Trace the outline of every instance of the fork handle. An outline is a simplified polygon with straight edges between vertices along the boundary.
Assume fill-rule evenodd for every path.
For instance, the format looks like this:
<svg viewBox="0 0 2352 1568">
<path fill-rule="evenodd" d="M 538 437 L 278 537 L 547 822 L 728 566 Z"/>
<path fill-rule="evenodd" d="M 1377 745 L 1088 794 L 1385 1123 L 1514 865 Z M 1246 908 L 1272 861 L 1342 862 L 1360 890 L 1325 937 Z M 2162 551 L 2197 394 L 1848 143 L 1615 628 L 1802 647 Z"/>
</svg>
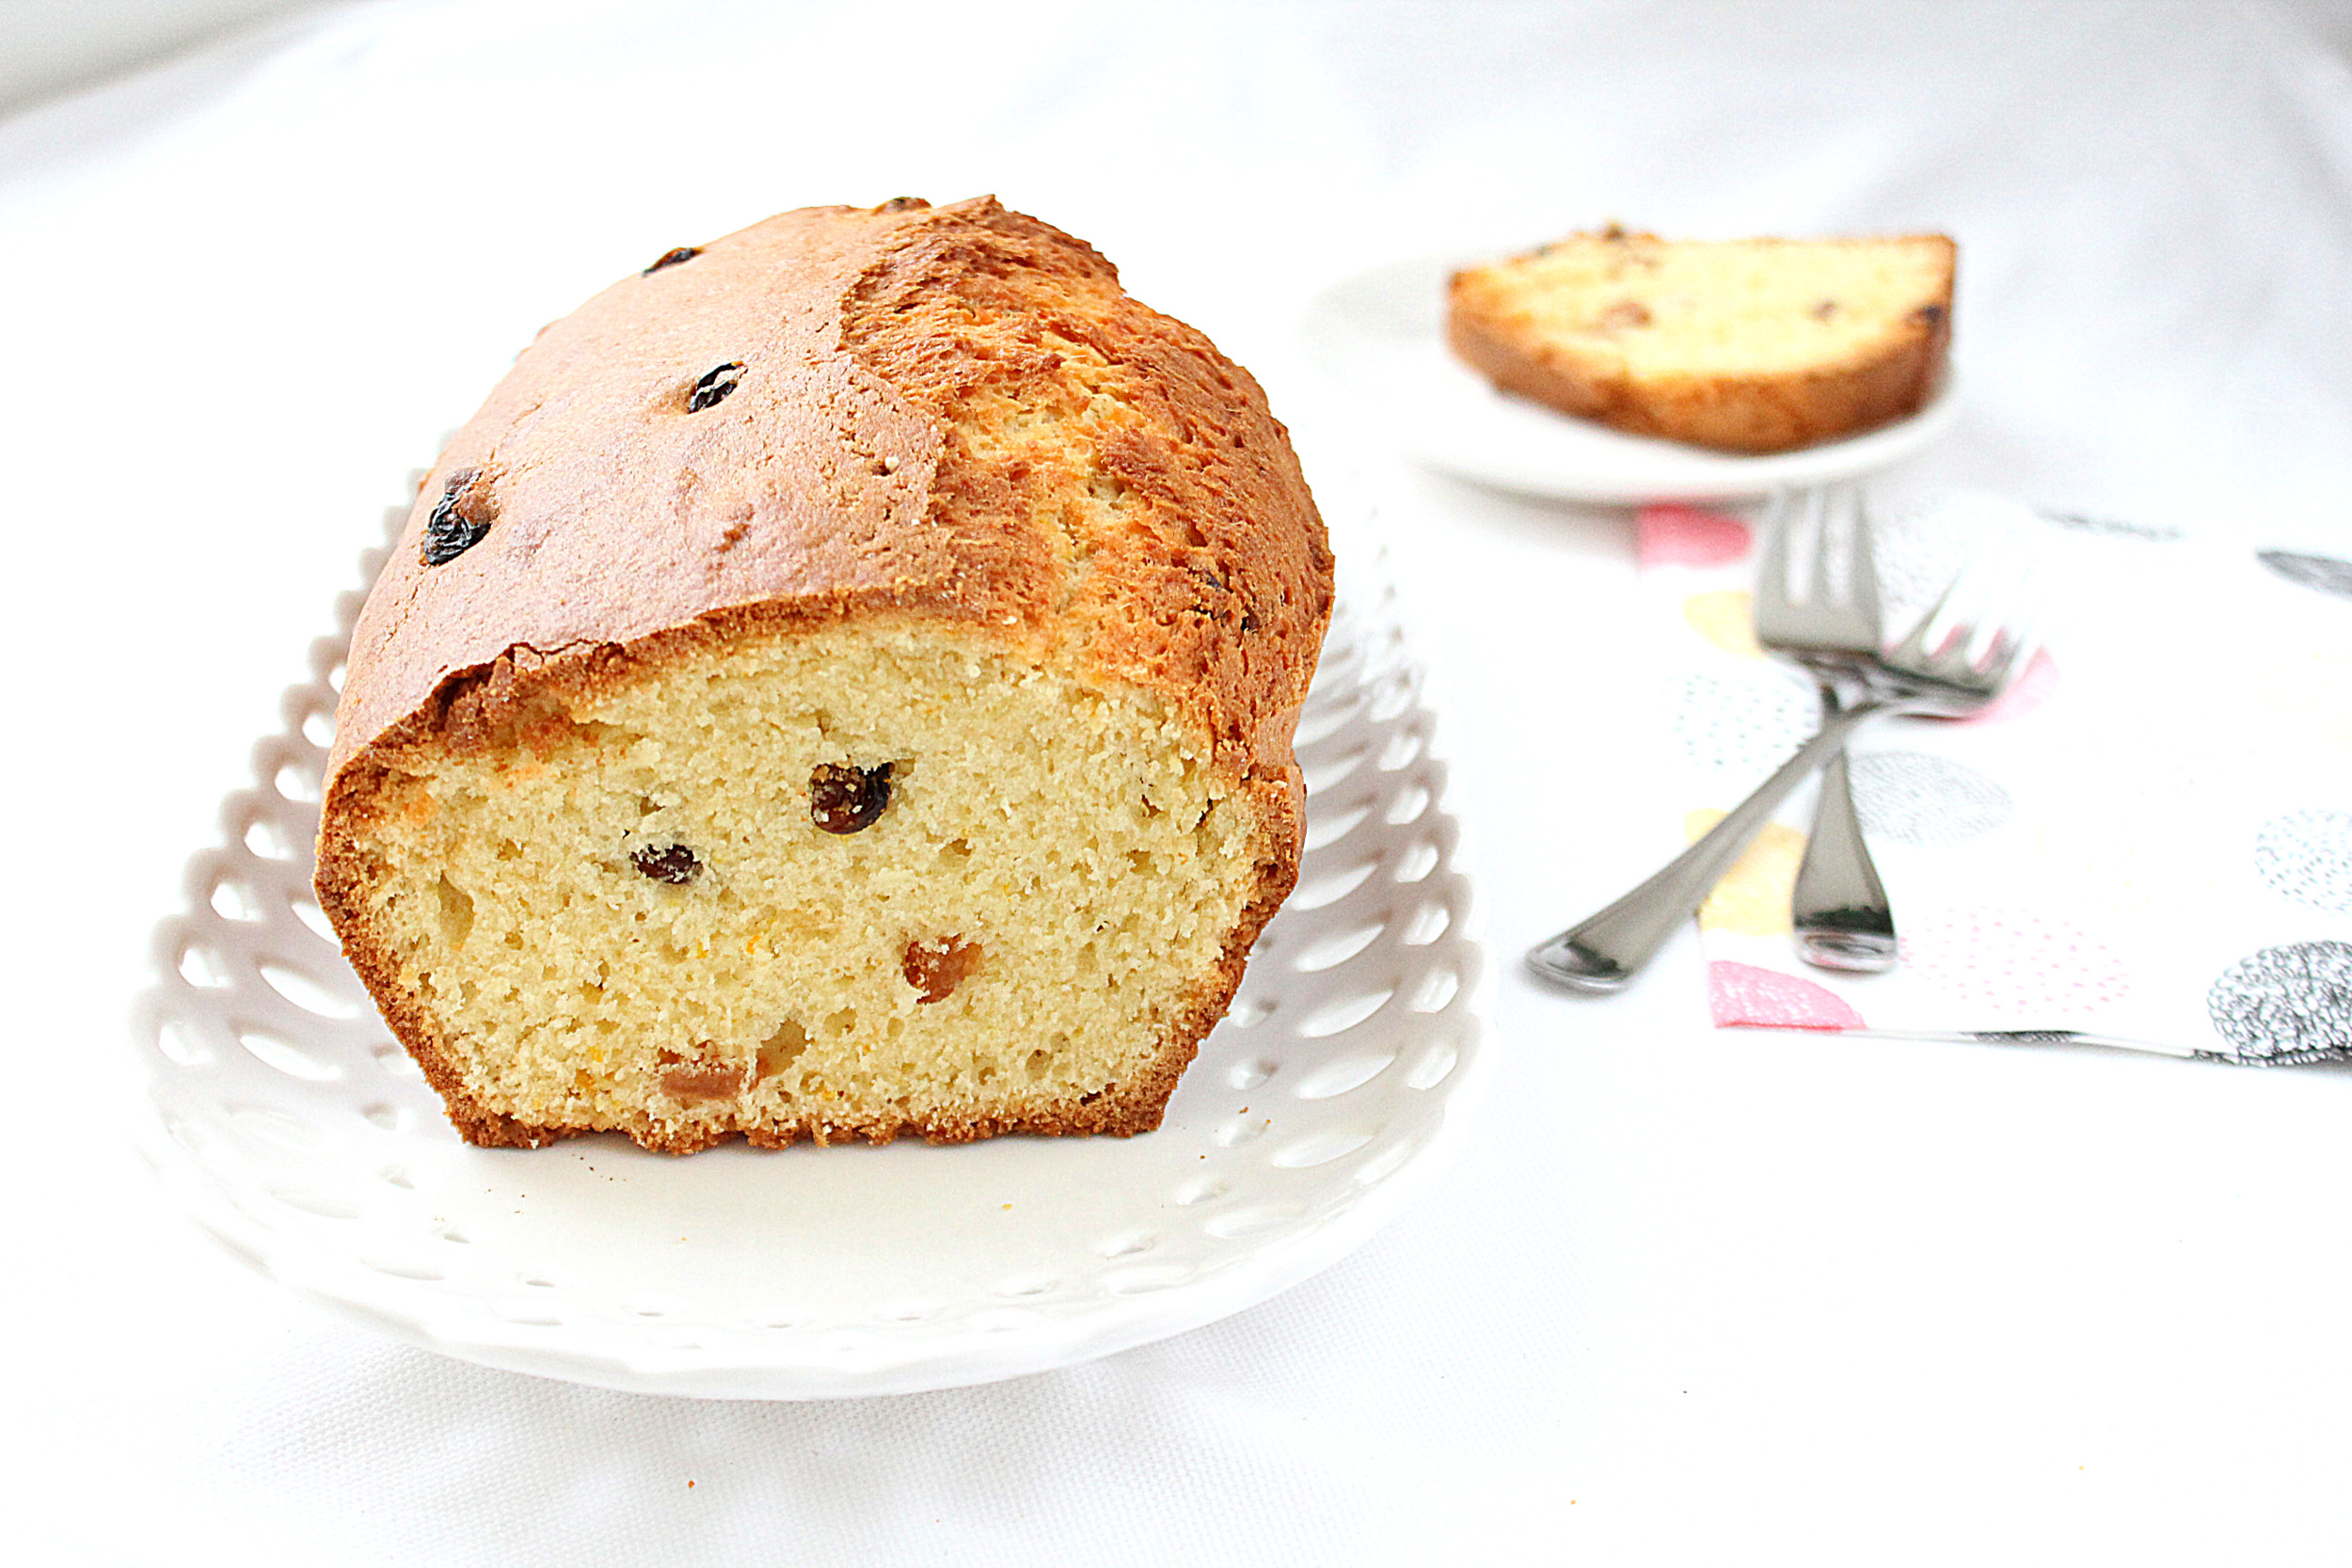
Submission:
<svg viewBox="0 0 2352 1568">
<path fill-rule="evenodd" d="M 1791 920 L 1799 956 L 1813 967 L 1851 974 L 1883 974 L 1899 965 L 1899 945 L 1891 906 L 1861 830 L 1851 794 L 1845 750 L 1840 750 L 1825 764 L 1812 828 L 1798 870 L 1791 899 Z"/>
<path fill-rule="evenodd" d="M 1836 752 L 1859 724 L 1889 705 L 1874 698 L 1826 715 L 1819 732 L 1712 829 L 1654 876 L 1598 912 L 1529 951 L 1526 961 L 1537 974 L 1575 992 L 1611 994 L 1626 987 L 1703 902 L 1790 791 Z"/>
</svg>

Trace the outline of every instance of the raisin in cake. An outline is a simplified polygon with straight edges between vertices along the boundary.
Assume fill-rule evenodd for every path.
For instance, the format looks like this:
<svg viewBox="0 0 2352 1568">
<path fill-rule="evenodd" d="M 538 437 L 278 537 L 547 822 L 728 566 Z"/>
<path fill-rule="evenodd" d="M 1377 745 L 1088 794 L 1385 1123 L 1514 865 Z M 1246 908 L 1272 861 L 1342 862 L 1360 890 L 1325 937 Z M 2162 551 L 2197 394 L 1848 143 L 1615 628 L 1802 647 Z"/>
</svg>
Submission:
<svg viewBox="0 0 2352 1568">
<path fill-rule="evenodd" d="M 1291 739 L 1329 612 L 1331 560 L 1308 485 L 1257 385 L 1199 333 L 1127 297 L 1111 264 L 1080 241 L 988 199 L 797 211 L 660 260 L 544 330 L 438 460 L 357 626 L 323 809 L 317 889 L 354 965 L 469 1140 L 525 1147 L 596 1129 L 683 1153 L 739 1133 L 755 1143 L 1149 1131 L 1296 873 L 1304 798 Z"/>
<path fill-rule="evenodd" d="M 1600 233 L 1578 234 L 1502 263 L 1457 272 L 1450 286 L 1448 337 L 1455 352 L 1503 389 L 1627 431 L 1740 452 L 1772 452 L 1851 435 L 1918 411 L 1935 389 L 1949 343 L 1956 249 L 1944 235 L 1804 241 L 1671 242 L 1613 227 Z"/>
</svg>

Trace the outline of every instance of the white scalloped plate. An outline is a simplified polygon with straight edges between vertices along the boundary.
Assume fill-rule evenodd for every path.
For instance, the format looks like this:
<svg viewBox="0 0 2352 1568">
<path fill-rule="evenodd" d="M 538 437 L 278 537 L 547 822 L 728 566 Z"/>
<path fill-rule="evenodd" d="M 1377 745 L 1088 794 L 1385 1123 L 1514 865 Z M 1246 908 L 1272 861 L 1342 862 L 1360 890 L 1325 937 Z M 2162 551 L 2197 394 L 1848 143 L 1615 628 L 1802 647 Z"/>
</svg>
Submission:
<svg viewBox="0 0 2352 1568">
<path fill-rule="evenodd" d="M 225 845 L 195 855 L 186 869 L 187 911 L 157 928 L 157 983 L 138 1007 L 135 1039 L 151 1088 L 139 1146 L 166 1185 L 231 1251 L 269 1275 L 411 1341 L 480 1364 L 643 1393 L 785 1399 L 900 1393 L 978 1383 L 1065 1366 L 1205 1324 L 1267 1297 L 1338 1259 L 1392 1214 L 1452 1145 L 1481 1070 L 1486 975 L 1428 712 L 1384 582 L 1343 572 L 1341 603 L 1298 735 L 1310 791 L 1308 847 L 1297 891 L 1259 942 L 1238 999 L 1178 1088 L 1160 1132 L 1131 1139 L 1013 1137 L 958 1147 L 720 1148 L 684 1160 L 646 1153 L 613 1134 L 576 1139 L 535 1152 L 465 1145 L 342 960 L 309 890 L 318 786 L 358 593 L 340 600 L 341 634 L 311 644 L 312 679 L 284 696 L 285 730 L 256 746 L 258 785 L 224 801 Z"/>
<path fill-rule="evenodd" d="M 1452 272 L 1493 257 L 1426 257 L 1375 267 L 1329 286 L 1313 300 L 1302 324 L 1303 342 L 1312 361 L 1390 431 L 1417 462 L 1453 476 L 1514 491 L 1578 501 L 1627 504 L 1666 500 L 1733 499 L 1765 495 L 1778 486 L 1820 484 L 1879 471 L 1916 452 L 1949 430 L 1959 412 L 1957 384 L 1948 372 L 1930 405 L 1913 417 L 1850 438 L 1781 453 L 1743 456 L 1622 433 L 1504 393 L 1454 356 L 1443 339 L 1443 301 Z"/>
</svg>

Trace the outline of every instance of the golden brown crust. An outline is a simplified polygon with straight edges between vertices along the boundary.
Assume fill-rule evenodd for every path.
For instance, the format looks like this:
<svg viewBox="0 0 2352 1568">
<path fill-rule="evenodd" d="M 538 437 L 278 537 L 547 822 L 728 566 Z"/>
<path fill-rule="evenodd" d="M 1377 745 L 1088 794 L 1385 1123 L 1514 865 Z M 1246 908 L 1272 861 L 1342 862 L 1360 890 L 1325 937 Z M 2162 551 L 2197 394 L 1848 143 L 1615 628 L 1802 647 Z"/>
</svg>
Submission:
<svg viewBox="0 0 2352 1568">
<path fill-rule="evenodd" d="M 532 673 L 732 607 L 772 604 L 810 621 L 894 607 L 1074 645 L 1099 668 L 1200 705 L 1228 766 L 1281 766 L 1290 750 L 1280 713 L 1296 708 L 1329 601 L 1330 557 L 1320 527 L 1280 526 L 1314 510 L 1286 436 L 1253 381 L 1198 333 L 1124 295 L 1110 264 L 1082 243 L 984 198 L 949 205 L 800 209 L 707 245 L 690 261 L 623 280 L 542 332 L 437 462 L 357 626 L 330 771 L 456 691 L 497 707 L 510 693 L 482 683 L 510 655 L 519 696 Z M 1089 541 L 1079 562 L 1025 507 L 1024 476 L 951 448 L 950 419 L 963 397 L 1049 384 L 1064 367 L 1054 339 L 1098 348 L 1144 418 L 1110 440 L 1104 466 L 1147 499 L 1130 526 Z M 429 520 L 457 475 L 482 476 L 461 493 L 491 526 L 482 541 L 438 567 L 420 556 Z M 731 396 L 700 413 L 688 411 L 696 380 L 727 363 L 745 367 Z"/>
<path fill-rule="evenodd" d="M 1450 283 L 1446 333 L 1452 350 L 1505 391 L 1634 434 L 1750 454 L 1786 451 L 1862 433 L 1918 412 L 1935 393 L 1952 338 L 1951 242 L 1944 236 L 1905 236 L 1907 240 L 1940 245 L 1947 260 L 1942 293 L 1885 338 L 1846 359 L 1766 374 L 1634 377 L 1618 356 L 1579 354 L 1572 346 L 1537 338 L 1509 317 L 1479 268 L 1454 274 Z M 1613 236 L 1659 245 L 1655 234 Z"/>
<path fill-rule="evenodd" d="M 1149 1070 L 1086 1101 L 960 1118 L 808 1124 L 758 1133 L 760 1143 L 916 1134 L 952 1142 L 1007 1132 L 1132 1133 L 1155 1128 L 1177 1078 L 1231 999 L 1251 943 L 1296 878 L 1304 792 L 1290 743 L 1330 608 L 1331 556 L 1286 436 L 1253 381 L 1198 333 L 1125 296 L 1109 263 L 1080 242 L 984 198 L 935 209 L 917 202 L 787 212 L 612 287 L 542 333 L 437 462 L 356 627 L 323 806 L 316 888 L 350 960 L 470 1142 L 532 1148 L 589 1128 L 526 1126 L 474 1101 L 464 1087 L 456 1047 L 401 984 L 390 946 L 369 923 L 367 830 L 405 754 L 516 745 L 566 699 L 754 632 L 881 615 L 954 620 L 1036 657 L 1161 693 L 1196 728 L 1258 816 L 1264 847 L 1257 895 Z M 1090 483 L 1120 499 L 1108 524 L 1040 505 L 1073 482 L 976 448 L 965 427 L 986 400 L 1053 408 L 1090 397 L 1106 420 Z M 488 530 L 439 565 L 425 559 L 437 512 Z M 649 1147 L 688 1152 L 711 1135 L 648 1125 L 626 1130 Z M 722 402 L 692 409 L 697 381 L 739 365 Z"/>
</svg>

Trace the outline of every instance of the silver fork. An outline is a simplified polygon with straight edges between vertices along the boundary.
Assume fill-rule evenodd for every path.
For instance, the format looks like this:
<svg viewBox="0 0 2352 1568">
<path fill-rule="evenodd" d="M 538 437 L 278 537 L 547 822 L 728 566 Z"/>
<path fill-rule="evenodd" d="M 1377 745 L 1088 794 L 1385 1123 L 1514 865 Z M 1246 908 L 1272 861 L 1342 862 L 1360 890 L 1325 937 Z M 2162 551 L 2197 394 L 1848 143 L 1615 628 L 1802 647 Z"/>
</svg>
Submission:
<svg viewBox="0 0 2352 1568">
<path fill-rule="evenodd" d="M 1869 517 L 1860 491 L 1849 484 L 1775 493 L 1767 516 L 1767 539 L 1751 604 L 1758 643 L 1802 666 L 1816 681 L 1825 716 L 1849 705 L 1867 689 L 1867 676 L 1883 645 Z M 1793 933 L 1800 958 L 1818 967 L 1851 973 L 1884 973 L 1898 962 L 1898 942 L 1889 900 L 1861 832 L 1851 797 L 1847 751 L 1841 746 L 1825 764 L 1791 902 Z M 1797 556 L 1810 558 L 1803 593 L 1791 590 L 1792 546 Z"/>
<path fill-rule="evenodd" d="M 1962 717 L 1979 709 L 2004 690 L 2031 649 L 2030 627 L 2021 620 L 2001 618 L 1987 603 L 1987 574 L 1964 570 L 1901 643 L 1869 665 L 1867 692 L 1825 715 L 1820 731 L 1714 828 L 1652 878 L 1599 912 L 1530 950 L 1526 961 L 1538 975 L 1577 992 L 1601 994 L 1623 989 L 1695 910 L 1793 787 L 1835 753 L 1857 726 L 1880 712 L 1896 711 Z"/>
</svg>

